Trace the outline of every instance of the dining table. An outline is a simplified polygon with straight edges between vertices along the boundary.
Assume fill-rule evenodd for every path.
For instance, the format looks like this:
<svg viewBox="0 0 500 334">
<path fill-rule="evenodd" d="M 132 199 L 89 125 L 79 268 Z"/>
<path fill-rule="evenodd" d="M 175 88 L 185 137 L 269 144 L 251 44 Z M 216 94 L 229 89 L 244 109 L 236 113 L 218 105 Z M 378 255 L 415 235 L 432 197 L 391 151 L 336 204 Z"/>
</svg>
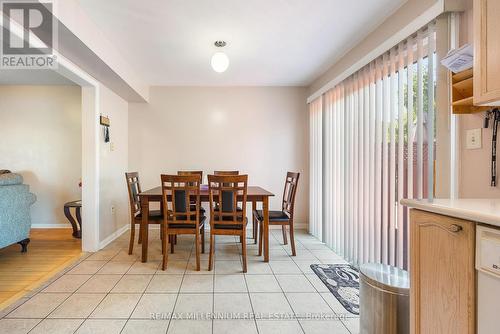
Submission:
<svg viewBox="0 0 500 334">
<path fill-rule="evenodd" d="M 247 186 L 247 202 L 252 202 L 252 212 L 257 209 L 257 204 L 261 203 L 263 215 L 263 236 L 264 262 L 269 262 L 269 198 L 275 195 L 267 190 L 259 186 Z M 142 219 L 140 226 L 140 230 L 142 241 L 142 247 L 141 262 L 147 262 L 148 254 L 148 242 L 149 218 L 150 202 L 162 202 L 162 190 L 161 185 L 153 188 L 143 191 L 138 194 L 140 198 Z M 200 185 L 200 201 L 203 203 L 209 203 L 209 194 L 208 185 Z M 238 195 L 238 200 L 241 201 L 241 199 Z"/>
</svg>

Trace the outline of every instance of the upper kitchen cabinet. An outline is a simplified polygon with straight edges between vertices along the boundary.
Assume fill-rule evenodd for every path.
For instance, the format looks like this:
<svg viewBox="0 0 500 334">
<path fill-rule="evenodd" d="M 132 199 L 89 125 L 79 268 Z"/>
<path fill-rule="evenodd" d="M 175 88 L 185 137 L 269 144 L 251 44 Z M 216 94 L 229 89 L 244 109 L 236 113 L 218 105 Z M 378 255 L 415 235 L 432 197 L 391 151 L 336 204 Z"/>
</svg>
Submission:
<svg viewBox="0 0 500 334">
<path fill-rule="evenodd" d="M 474 98 L 474 105 L 500 105 L 500 6 L 500 0 L 474 0 Z"/>
</svg>

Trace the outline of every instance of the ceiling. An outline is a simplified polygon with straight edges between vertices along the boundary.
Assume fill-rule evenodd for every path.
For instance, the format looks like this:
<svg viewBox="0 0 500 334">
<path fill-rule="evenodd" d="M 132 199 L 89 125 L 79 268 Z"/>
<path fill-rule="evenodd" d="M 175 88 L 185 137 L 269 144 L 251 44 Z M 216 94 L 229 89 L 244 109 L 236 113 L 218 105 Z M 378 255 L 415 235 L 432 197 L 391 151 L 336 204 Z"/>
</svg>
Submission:
<svg viewBox="0 0 500 334">
<path fill-rule="evenodd" d="M 48 69 L 0 69 L 0 85 L 76 85 L 76 84 L 63 76 L 52 70 Z"/>
<path fill-rule="evenodd" d="M 79 0 L 80 5 L 107 37 L 149 85 L 224 85 L 303 86 L 309 84 L 406 1 L 402 0 L 221 0 L 214 1 L 202 0 L 151 0 L 147 1 L 127 0 Z M 224 49 L 230 60 L 229 69 L 224 73 L 215 73 L 210 66 L 210 58 L 217 49 L 213 46 L 214 40 L 225 40 L 229 44 Z"/>
</svg>

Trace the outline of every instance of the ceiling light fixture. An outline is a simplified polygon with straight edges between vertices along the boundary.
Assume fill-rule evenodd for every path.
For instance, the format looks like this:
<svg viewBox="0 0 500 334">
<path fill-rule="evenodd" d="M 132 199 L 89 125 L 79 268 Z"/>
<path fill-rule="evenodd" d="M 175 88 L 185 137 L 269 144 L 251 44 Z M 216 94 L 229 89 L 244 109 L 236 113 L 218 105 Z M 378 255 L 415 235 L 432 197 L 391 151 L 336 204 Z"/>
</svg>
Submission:
<svg viewBox="0 0 500 334">
<path fill-rule="evenodd" d="M 211 65 L 214 71 L 221 73 L 226 71 L 229 65 L 229 60 L 227 55 L 223 52 L 219 51 L 214 54 L 211 59 Z M 217 48 L 222 48 L 227 45 L 225 41 L 215 41 L 214 44 Z"/>
</svg>

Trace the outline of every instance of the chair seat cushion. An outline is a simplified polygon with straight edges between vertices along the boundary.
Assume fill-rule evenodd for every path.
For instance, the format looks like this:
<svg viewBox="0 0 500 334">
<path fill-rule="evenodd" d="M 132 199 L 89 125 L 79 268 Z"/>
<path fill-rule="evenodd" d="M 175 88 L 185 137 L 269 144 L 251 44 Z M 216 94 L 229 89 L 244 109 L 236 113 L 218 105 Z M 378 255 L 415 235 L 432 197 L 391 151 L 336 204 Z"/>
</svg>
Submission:
<svg viewBox="0 0 500 334">
<path fill-rule="evenodd" d="M 149 212 L 149 216 L 150 220 L 159 220 L 163 219 L 163 216 L 160 210 L 150 210 Z M 140 213 L 134 218 L 138 219 L 142 219 L 142 213 Z"/>
<path fill-rule="evenodd" d="M 232 224 L 216 223 L 214 224 L 214 228 L 217 229 L 236 230 L 242 230 L 244 225 L 245 226 L 246 226 L 248 221 L 247 220 L 246 216 L 243 223 L 244 224 Z M 225 220 L 227 219 L 223 219 L 223 221 Z M 230 218 L 229 216 L 228 218 Z"/>
<path fill-rule="evenodd" d="M 281 211 L 269 211 L 269 221 L 272 222 L 286 222 L 290 221 L 288 216 L 285 212 Z M 254 210 L 254 214 L 259 221 L 263 221 L 263 210 Z"/>
<path fill-rule="evenodd" d="M 182 223 L 181 221 L 180 223 L 174 222 L 169 222 L 168 226 L 171 227 L 177 226 L 176 227 L 176 229 L 179 225 L 182 229 L 182 227 L 187 228 L 194 228 L 194 224 Z M 200 226 L 203 225 L 207 217 L 203 216 L 200 216 Z M 177 216 L 177 220 L 180 221 L 178 220 L 182 221 L 182 219 L 187 219 L 187 216 Z M 192 216 L 191 219 L 196 219 L 196 218 L 193 214 L 193 218 Z M 191 227 L 186 227 L 189 226 Z"/>
<path fill-rule="evenodd" d="M 170 228 L 189 229 L 193 229 L 195 228 L 195 224 L 181 223 L 169 223 L 168 226 Z M 199 228 L 202 228 L 206 219 L 206 217 L 201 215 L 200 220 Z"/>
<path fill-rule="evenodd" d="M 219 206 L 220 205 L 216 204 L 214 210 L 217 211 L 219 210 Z M 237 206 L 237 211 L 240 211 L 241 213 L 242 209 L 243 208 L 238 207 Z"/>
</svg>

